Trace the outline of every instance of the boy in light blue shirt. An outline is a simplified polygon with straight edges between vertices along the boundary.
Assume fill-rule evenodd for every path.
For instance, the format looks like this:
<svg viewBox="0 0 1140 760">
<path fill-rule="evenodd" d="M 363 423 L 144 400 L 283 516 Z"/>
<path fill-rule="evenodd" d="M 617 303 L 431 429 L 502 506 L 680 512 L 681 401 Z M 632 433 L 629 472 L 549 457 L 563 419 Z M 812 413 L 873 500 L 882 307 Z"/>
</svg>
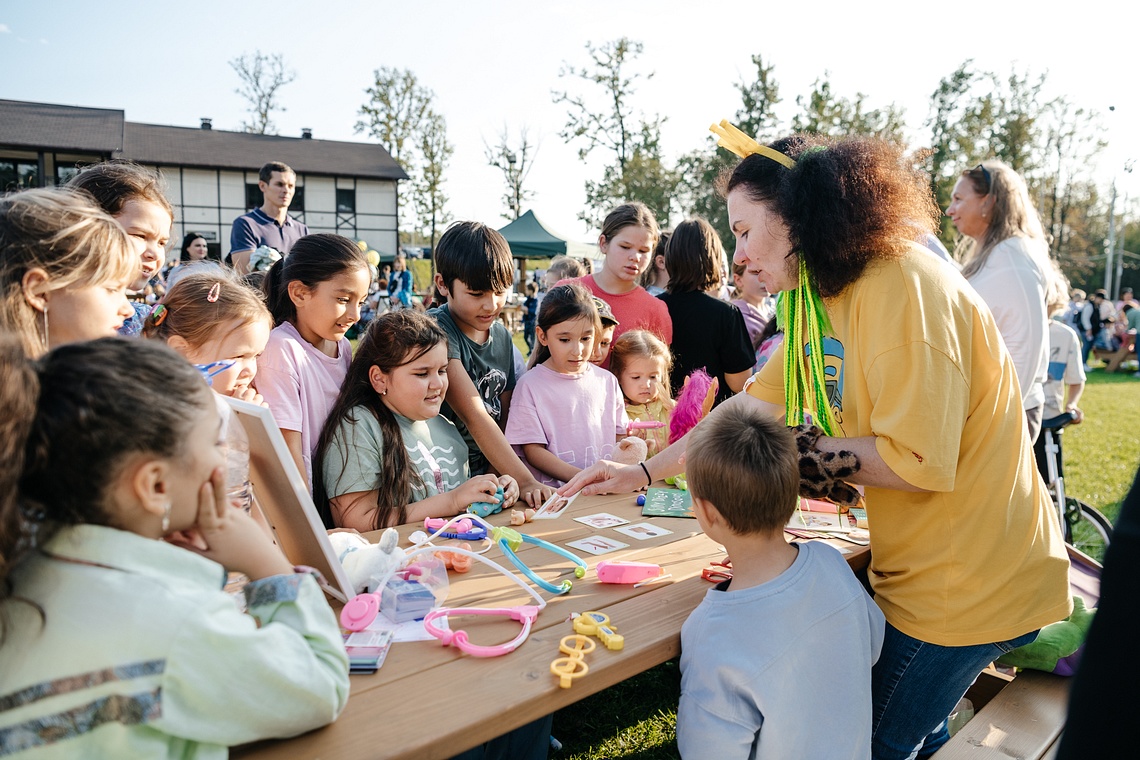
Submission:
<svg viewBox="0 0 1140 760">
<path fill-rule="evenodd" d="M 871 668 L 880 653 L 886 619 L 835 549 L 822 543 L 788 544 L 782 530 L 796 508 L 800 478 L 793 432 L 762 413 L 728 407 L 701 423 L 690 436 L 685 463 L 695 516 L 707 536 L 725 547 L 731 560 L 733 577 L 710 590 L 682 627 L 681 694 L 677 718 L 677 742 L 683 758 L 817 758 L 863 760 L 871 756 Z"/>
</svg>

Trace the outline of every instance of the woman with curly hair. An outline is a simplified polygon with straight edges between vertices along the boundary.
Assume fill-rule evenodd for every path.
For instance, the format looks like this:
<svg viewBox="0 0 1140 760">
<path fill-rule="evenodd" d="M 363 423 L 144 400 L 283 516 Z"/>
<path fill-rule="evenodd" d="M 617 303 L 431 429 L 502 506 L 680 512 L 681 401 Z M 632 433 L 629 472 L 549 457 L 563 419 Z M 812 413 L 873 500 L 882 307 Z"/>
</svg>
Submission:
<svg viewBox="0 0 1140 760">
<path fill-rule="evenodd" d="M 1040 627 L 1069 616 L 1068 561 L 1049 497 L 1036 473 L 1013 362 L 987 306 L 964 279 L 913 241 L 938 218 L 926 181 L 896 146 L 877 139 L 793 135 L 763 147 L 737 131 L 721 139 L 744 157 L 723 183 L 737 244 L 734 260 L 757 270 L 770 291 L 781 293 L 779 310 L 786 337 L 783 346 L 741 392 L 712 412 L 710 418 L 741 408 L 759 408 L 797 427 L 803 494 L 852 504 L 862 499 L 851 483 L 863 487 L 871 537 L 870 587 L 888 622 L 883 648 L 871 675 L 873 758 L 927 757 L 947 740 L 945 719 L 980 671 L 1003 652 L 1033 642 Z M 560 493 L 630 491 L 647 485 L 642 467 L 599 463 L 569 482 Z M 645 463 L 650 480 L 677 474 L 686 442 L 684 438 Z"/>
</svg>

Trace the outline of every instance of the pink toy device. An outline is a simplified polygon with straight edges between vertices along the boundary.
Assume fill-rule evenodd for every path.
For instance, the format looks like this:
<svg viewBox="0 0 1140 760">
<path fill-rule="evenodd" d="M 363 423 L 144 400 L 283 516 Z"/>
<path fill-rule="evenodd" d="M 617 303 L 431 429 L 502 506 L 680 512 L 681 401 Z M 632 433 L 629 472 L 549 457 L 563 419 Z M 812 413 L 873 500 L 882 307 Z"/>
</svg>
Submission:
<svg viewBox="0 0 1140 760">
<path fill-rule="evenodd" d="M 598 580 L 603 583 L 626 584 L 633 584 L 657 577 L 662 575 L 662 569 L 658 564 L 628 561 L 603 560 L 597 564 L 595 568 Z"/>
</svg>

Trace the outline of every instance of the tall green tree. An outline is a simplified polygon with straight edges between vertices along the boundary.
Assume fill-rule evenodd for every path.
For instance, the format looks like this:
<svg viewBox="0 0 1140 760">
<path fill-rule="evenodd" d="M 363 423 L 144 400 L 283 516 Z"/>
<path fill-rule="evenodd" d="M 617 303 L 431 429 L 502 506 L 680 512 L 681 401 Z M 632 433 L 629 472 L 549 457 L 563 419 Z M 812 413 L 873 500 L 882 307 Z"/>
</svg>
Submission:
<svg viewBox="0 0 1140 760">
<path fill-rule="evenodd" d="M 454 147 L 447 138 L 446 121 L 443 116 L 430 110 L 419 130 L 419 146 L 420 170 L 413 179 L 414 202 L 420 230 L 425 234 L 433 251 L 438 238 L 437 231 L 450 220 L 450 215 L 446 210 L 447 196 L 444 191 L 445 173 L 449 161 L 454 152 Z"/>
<path fill-rule="evenodd" d="M 643 132 L 638 138 L 624 165 L 614 164 L 607 166 L 600 181 L 586 181 L 587 206 L 593 213 L 578 215 L 585 221 L 600 225 L 600 221 L 613 206 L 628 200 L 641 201 L 649 207 L 662 226 L 666 225 L 671 215 L 671 207 L 674 191 L 678 183 L 677 171 L 667 166 L 661 154 L 659 135 L 655 125 L 642 124 Z"/>
<path fill-rule="evenodd" d="M 867 104 L 867 95 L 858 92 L 853 100 L 836 95 L 832 91 L 828 71 L 823 76 L 814 82 L 812 92 L 806 97 L 797 95 L 796 104 L 802 110 L 793 117 L 792 126 L 794 130 L 831 136 L 861 135 L 876 136 L 905 145 L 903 132 L 905 125 L 904 112 L 892 104 L 883 109 L 868 109 Z"/>
<path fill-rule="evenodd" d="M 374 70 L 374 84 L 364 90 L 369 99 L 361 106 L 355 129 L 357 133 L 365 132 L 370 137 L 378 141 L 409 175 L 411 155 L 418 140 L 417 132 L 432 106 L 433 92 L 420 84 L 417 77 L 411 70 L 391 67 L 382 67 Z"/>
<path fill-rule="evenodd" d="M 658 216 L 660 223 L 666 224 L 669 217 L 669 201 L 662 203 L 662 198 L 671 198 L 676 179 L 675 173 L 665 164 L 660 147 L 660 128 L 666 119 L 659 116 L 648 117 L 635 113 L 632 104 L 638 80 L 651 78 L 653 74 L 630 73 L 630 66 L 643 51 L 642 43 L 623 37 L 596 47 L 589 42 L 586 46 L 591 62 L 581 68 L 565 63 L 559 75 L 590 84 L 585 92 L 553 91 L 552 96 L 555 103 L 564 103 L 567 107 L 567 121 L 560 134 L 566 143 L 579 143 L 579 158 L 584 161 L 593 151 L 600 148 L 612 155 L 600 181 L 588 181 L 586 185 L 586 208 L 578 217 L 587 223 L 597 226 L 611 207 L 622 202 L 636 200 L 646 203 Z"/>
<path fill-rule="evenodd" d="M 282 54 L 264 54 L 258 50 L 251 54 L 244 54 L 227 62 L 241 80 L 241 86 L 234 91 L 246 101 L 250 119 L 242 122 L 242 130 L 249 133 L 277 135 L 277 129 L 272 120 L 273 112 L 286 110 L 277 100 L 278 90 L 296 79 L 296 72 L 287 68 Z"/>
<path fill-rule="evenodd" d="M 730 227 L 725 200 L 718 193 L 716 188 L 719 177 L 739 160 L 735 155 L 717 146 L 715 137 L 709 136 L 706 147 L 683 154 L 677 164 L 678 183 L 674 203 L 686 216 L 701 216 L 708 220 L 717 232 L 728 249 L 732 249 L 734 237 Z M 741 98 L 741 105 L 732 118 L 733 124 L 762 143 L 769 142 L 775 138 L 780 123 L 774 108 L 780 102 L 779 87 L 774 75 L 774 66 L 765 63 L 760 53 L 750 57 L 755 70 L 753 79 L 739 81 L 734 85 Z"/>
<path fill-rule="evenodd" d="M 525 126 L 520 129 L 517 140 L 512 140 L 508 128 L 504 125 L 496 145 L 492 146 L 485 143 L 485 153 L 487 164 L 502 171 L 506 187 L 503 199 L 506 210 L 503 215 L 508 220 L 518 219 L 522 213 L 522 207 L 535 195 L 534 191 L 526 188 L 525 183 L 532 168 L 538 148 L 537 144 L 531 140 L 529 131 Z"/>
<path fill-rule="evenodd" d="M 412 70 L 387 67 L 375 69 L 373 85 L 365 89 L 367 100 L 360 108 L 355 130 L 377 140 L 409 176 L 413 198 L 411 203 L 397 203 L 398 226 L 402 231 L 401 240 L 411 242 L 413 232 L 434 228 L 434 222 L 444 218 L 443 206 L 448 198 L 442 193 L 443 172 L 453 150 L 446 139 L 446 123 L 434 108 L 434 91 L 420 84 Z M 425 216 L 425 210 L 438 207 L 437 211 Z M 432 194 L 427 199 L 420 197 L 425 191 Z M 434 247 L 434 232 L 430 240 Z"/>
</svg>

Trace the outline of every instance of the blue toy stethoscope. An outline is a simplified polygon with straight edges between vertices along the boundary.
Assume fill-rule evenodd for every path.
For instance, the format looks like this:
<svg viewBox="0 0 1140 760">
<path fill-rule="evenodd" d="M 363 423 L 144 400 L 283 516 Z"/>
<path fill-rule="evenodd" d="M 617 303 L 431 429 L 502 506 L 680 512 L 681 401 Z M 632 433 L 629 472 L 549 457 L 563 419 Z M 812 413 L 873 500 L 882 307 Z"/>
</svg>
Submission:
<svg viewBox="0 0 1140 760">
<path fill-rule="evenodd" d="M 574 572 L 576 578 L 583 578 L 588 570 L 585 561 L 566 549 L 539 538 L 519 532 L 507 527 L 491 527 L 491 539 L 497 542 L 502 552 L 524 575 L 541 588 L 553 594 L 563 594 L 569 592 L 574 584 L 567 578 L 557 586 L 541 578 L 518 558 L 515 552 L 522 543 L 529 543 L 561 556 L 576 564 Z"/>
<path fill-rule="evenodd" d="M 417 545 L 425 544 L 433 538 L 447 536 L 447 528 L 463 518 L 482 525 L 488 531 L 490 540 L 498 545 L 503 553 L 519 571 L 539 587 L 553 594 L 565 594 L 571 590 L 573 583 L 567 578 L 557 585 L 544 580 L 518 558 L 516 552 L 521 543 L 529 543 L 568 559 L 576 565 L 574 572 L 576 578 L 583 578 L 588 570 L 586 562 L 568 550 L 540 538 L 524 534 L 507 527 L 495 527 L 476 515 L 470 513 L 455 517 L 438 526 L 430 536 L 412 537 Z"/>
</svg>

